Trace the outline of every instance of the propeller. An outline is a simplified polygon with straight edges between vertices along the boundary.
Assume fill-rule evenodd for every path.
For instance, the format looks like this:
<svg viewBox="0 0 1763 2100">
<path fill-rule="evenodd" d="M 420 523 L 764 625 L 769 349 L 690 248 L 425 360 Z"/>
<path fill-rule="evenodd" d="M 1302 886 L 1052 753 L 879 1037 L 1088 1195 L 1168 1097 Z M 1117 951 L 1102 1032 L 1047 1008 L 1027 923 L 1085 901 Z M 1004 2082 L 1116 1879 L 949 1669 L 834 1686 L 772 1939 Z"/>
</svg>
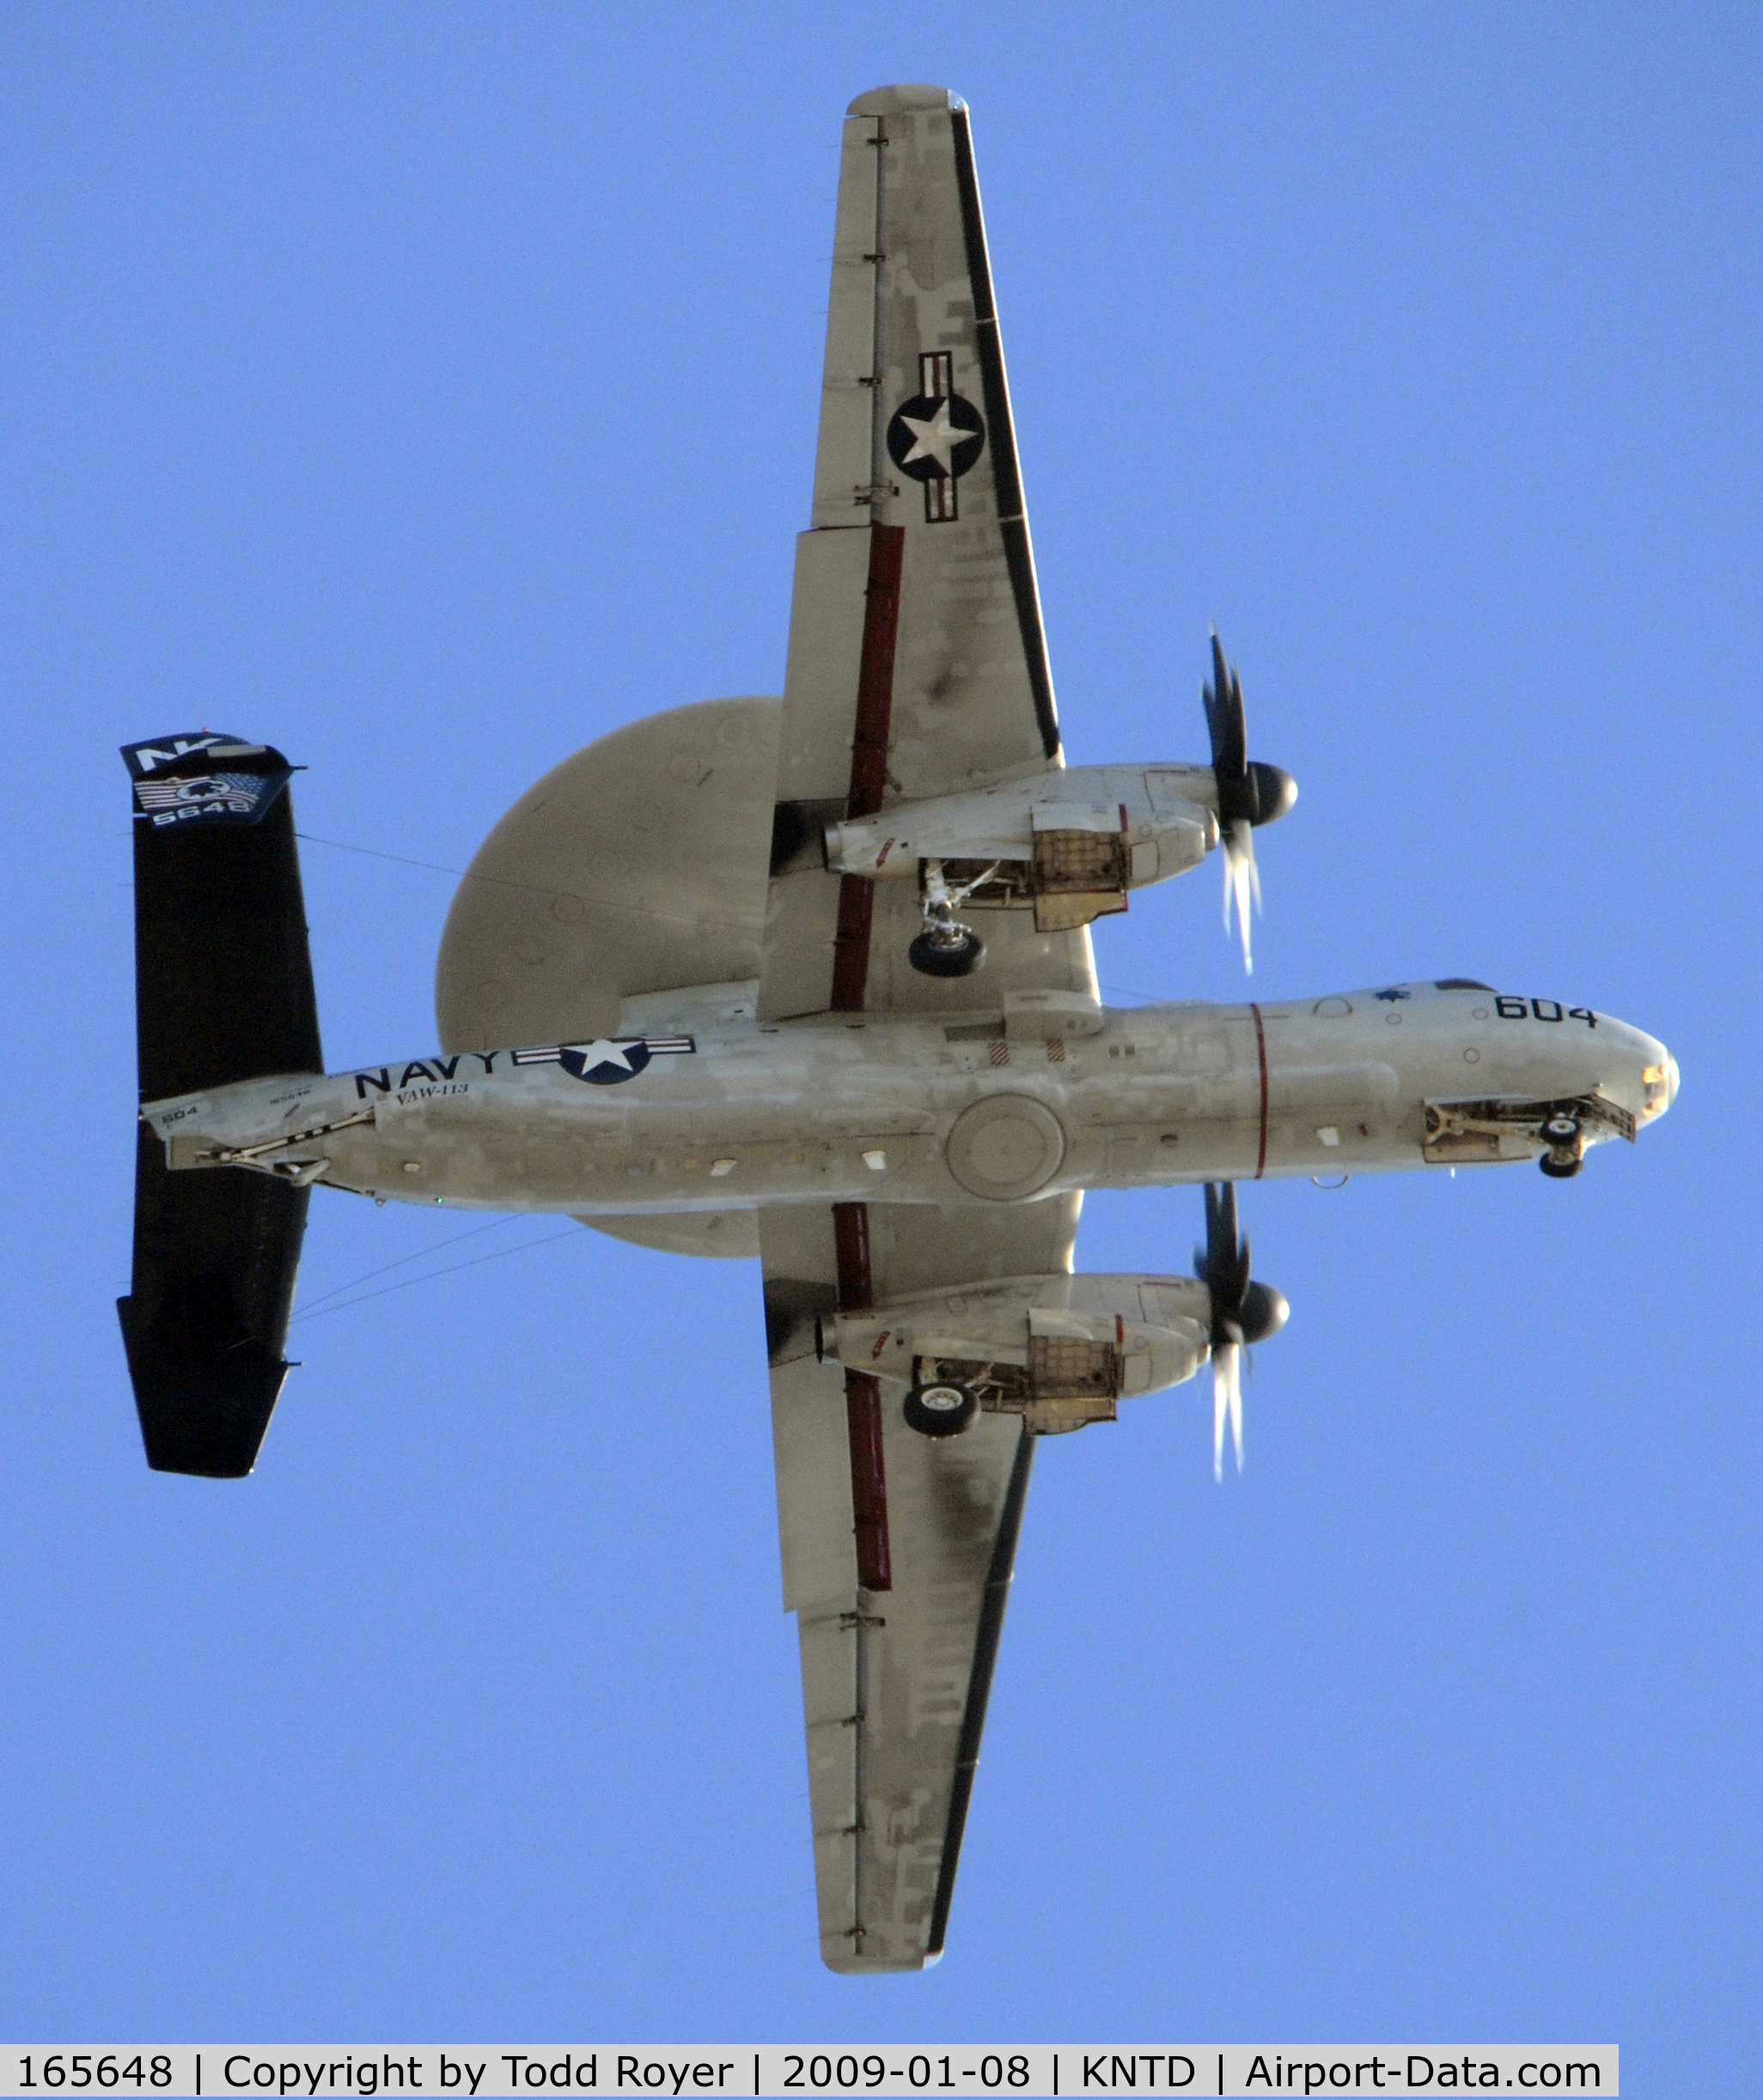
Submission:
<svg viewBox="0 0 1763 2100">
<path fill-rule="evenodd" d="M 1212 679 L 1203 688 L 1203 701 L 1210 735 L 1217 798 L 1224 871 L 1224 922 L 1227 932 L 1231 927 L 1233 904 L 1239 925 L 1246 972 L 1252 974 L 1250 906 L 1260 909 L 1261 897 L 1253 841 L 1253 828 L 1276 820 L 1289 810 L 1296 798 L 1296 782 L 1279 767 L 1248 760 L 1245 713 L 1240 681 L 1235 668 L 1227 663 L 1216 629 L 1211 633 Z"/>
<path fill-rule="evenodd" d="M 1214 1385 L 1214 1478 L 1222 1480 L 1224 1427 L 1229 1417 L 1238 1472 L 1243 1462 L 1241 1355 L 1242 1349 L 1278 1332 L 1289 1317 L 1290 1304 L 1278 1290 L 1251 1279 L 1249 1242 L 1240 1235 L 1235 1185 L 1229 1182 L 1205 1185 L 1206 1244 L 1195 1249 L 1195 1273 L 1209 1291 L 1213 1312 L 1210 1335 Z"/>
</svg>

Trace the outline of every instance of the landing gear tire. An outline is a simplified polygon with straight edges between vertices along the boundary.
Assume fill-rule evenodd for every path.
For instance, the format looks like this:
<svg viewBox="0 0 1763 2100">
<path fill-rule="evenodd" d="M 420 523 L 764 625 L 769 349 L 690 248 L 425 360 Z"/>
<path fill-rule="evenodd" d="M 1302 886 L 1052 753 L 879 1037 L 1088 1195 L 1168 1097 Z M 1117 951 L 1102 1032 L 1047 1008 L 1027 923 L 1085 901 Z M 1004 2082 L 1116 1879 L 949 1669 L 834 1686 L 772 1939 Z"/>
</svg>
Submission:
<svg viewBox="0 0 1763 2100">
<path fill-rule="evenodd" d="M 1563 1109 L 1553 1113 L 1541 1123 L 1539 1133 L 1549 1148 L 1538 1163 L 1542 1172 L 1552 1178 L 1571 1178 L 1578 1174 L 1583 1165 L 1580 1121 L 1571 1111 Z"/>
<path fill-rule="evenodd" d="M 971 928 L 954 925 L 947 935 L 929 928 L 914 937 L 907 953 L 912 966 L 921 974 L 941 978 L 962 978 L 972 974 L 983 966 L 986 952 L 985 942 Z"/>
<path fill-rule="evenodd" d="M 970 1426 L 979 1410 L 978 1398 L 970 1389 L 949 1382 L 939 1382 L 911 1390 L 905 1400 L 903 1413 L 907 1425 L 920 1434 L 934 1438 L 946 1438 L 961 1434 Z"/>
</svg>

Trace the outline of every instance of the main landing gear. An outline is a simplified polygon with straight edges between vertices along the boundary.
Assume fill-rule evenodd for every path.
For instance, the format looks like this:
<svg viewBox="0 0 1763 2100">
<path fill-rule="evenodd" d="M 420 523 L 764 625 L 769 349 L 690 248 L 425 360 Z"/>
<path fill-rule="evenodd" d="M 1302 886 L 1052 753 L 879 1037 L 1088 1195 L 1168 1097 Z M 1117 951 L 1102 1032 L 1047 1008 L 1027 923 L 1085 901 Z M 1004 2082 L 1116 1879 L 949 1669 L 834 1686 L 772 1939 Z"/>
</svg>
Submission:
<svg viewBox="0 0 1763 2100">
<path fill-rule="evenodd" d="M 944 878 L 941 862 L 933 860 L 925 864 L 923 909 L 925 927 L 909 945 L 908 958 L 912 967 L 922 974 L 940 978 L 962 978 L 972 974 L 983 966 L 986 952 L 984 940 L 970 927 L 955 919 L 955 907 L 996 872 L 996 863 L 973 881 L 952 888 Z"/>
<path fill-rule="evenodd" d="M 903 1411 L 906 1424 L 919 1433 L 932 1438 L 946 1438 L 961 1434 L 969 1427 L 979 1409 L 978 1397 L 969 1388 L 953 1383 L 941 1381 L 912 1389 L 906 1397 Z"/>
<path fill-rule="evenodd" d="M 936 977 L 959 978 L 973 974 L 983 963 L 986 953 L 984 942 L 969 926 L 952 922 L 945 927 L 930 926 L 913 939 L 908 949 L 910 964 L 919 973 Z"/>
<path fill-rule="evenodd" d="M 1552 1114 L 1540 1126 L 1540 1133 L 1548 1148 L 1538 1162 L 1542 1174 L 1552 1178 L 1571 1178 L 1581 1171 L 1583 1165 L 1580 1120 L 1568 1112 L 1561 1111 Z"/>
</svg>

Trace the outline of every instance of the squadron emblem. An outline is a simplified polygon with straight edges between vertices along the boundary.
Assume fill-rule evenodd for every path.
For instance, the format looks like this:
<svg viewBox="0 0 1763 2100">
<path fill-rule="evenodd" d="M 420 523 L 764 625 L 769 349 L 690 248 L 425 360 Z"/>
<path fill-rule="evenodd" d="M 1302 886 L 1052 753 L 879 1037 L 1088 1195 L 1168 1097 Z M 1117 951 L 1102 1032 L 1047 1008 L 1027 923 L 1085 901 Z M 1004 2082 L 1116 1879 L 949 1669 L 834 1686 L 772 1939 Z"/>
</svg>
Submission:
<svg viewBox="0 0 1763 2100">
<path fill-rule="evenodd" d="M 204 730 L 162 737 L 121 748 L 133 784 L 136 814 L 160 828 L 194 819 L 226 824 L 255 825 L 267 812 L 287 784 L 292 771 L 278 751 L 220 732 Z M 213 769 L 218 760 L 225 770 Z"/>
</svg>

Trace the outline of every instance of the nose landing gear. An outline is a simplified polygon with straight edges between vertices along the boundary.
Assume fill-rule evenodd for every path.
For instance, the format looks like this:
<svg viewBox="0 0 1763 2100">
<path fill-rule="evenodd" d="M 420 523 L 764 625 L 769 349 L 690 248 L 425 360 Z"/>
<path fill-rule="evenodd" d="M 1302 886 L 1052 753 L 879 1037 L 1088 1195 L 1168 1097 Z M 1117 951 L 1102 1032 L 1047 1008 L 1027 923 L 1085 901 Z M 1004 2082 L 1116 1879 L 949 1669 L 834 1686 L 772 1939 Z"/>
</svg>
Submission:
<svg viewBox="0 0 1763 2100">
<path fill-rule="evenodd" d="M 1552 1178 L 1571 1178 L 1581 1172 L 1583 1163 L 1580 1120 L 1569 1113 L 1557 1112 L 1546 1118 L 1540 1128 L 1540 1134 L 1549 1148 L 1538 1162 L 1542 1174 Z"/>
</svg>

